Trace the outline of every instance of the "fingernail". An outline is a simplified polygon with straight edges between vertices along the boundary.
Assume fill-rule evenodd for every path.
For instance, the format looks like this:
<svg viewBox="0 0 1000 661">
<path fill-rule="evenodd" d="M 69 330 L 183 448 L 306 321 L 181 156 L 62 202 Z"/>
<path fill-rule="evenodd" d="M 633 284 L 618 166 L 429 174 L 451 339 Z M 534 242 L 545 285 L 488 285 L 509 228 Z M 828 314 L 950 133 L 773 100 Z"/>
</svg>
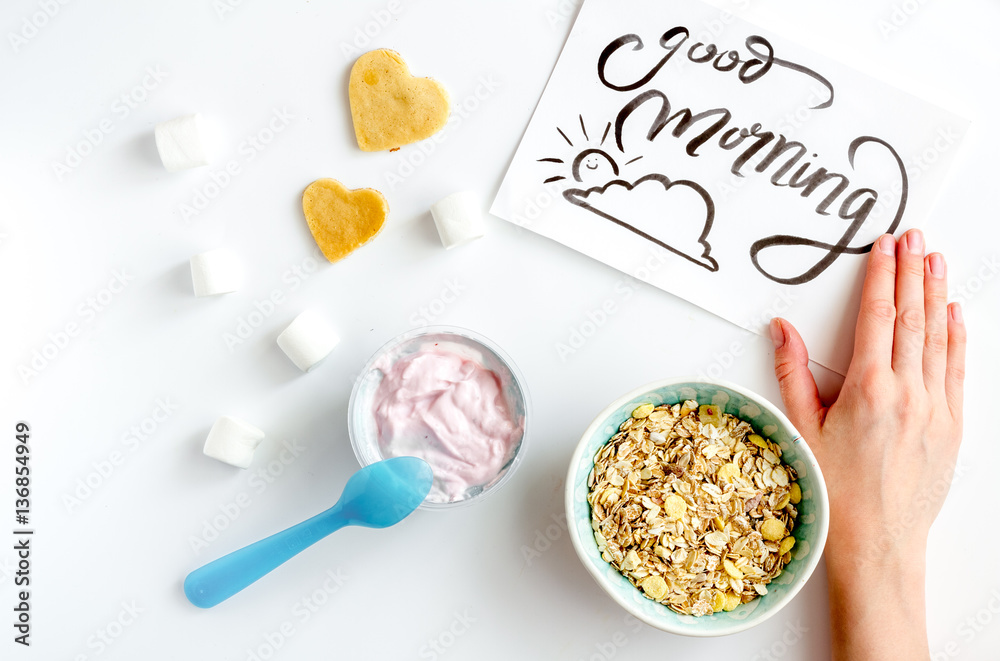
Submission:
<svg viewBox="0 0 1000 661">
<path fill-rule="evenodd" d="M 940 253 L 933 253 L 928 257 L 928 262 L 930 274 L 936 278 L 943 278 L 945 274 L 945 263 L 943 257 Z"/>
<path fill-rule="evenodd" d="M 895 255 L 895 238 L 890 234 L 886 234 L 879 239 L 878 244 L 879 249 L 884 255 L 893 256 Z"/>
<path fill-rule="evenodd" d="M 951 306 L 952 320 L 959 324 L 963 324 L 964 321 L 961 304 L 957 303 L 953 303 Z"/>
<path fill-rule="evenodd" d="M 906 235 L 905 244 L 906 242 L 906 248 L 909 252 L 922 255 L 924 251 L 924 242 L 922 232 L 919 230 L 910 230 Z"/>
<path fill-rule="evenodd" d="M 770 323 L 770 333 L 773 344 L 776 350 L 781 348 L 785 342 L 784 334 L 780 322 L 778 318 L 773 318 Z"/>
</svg>

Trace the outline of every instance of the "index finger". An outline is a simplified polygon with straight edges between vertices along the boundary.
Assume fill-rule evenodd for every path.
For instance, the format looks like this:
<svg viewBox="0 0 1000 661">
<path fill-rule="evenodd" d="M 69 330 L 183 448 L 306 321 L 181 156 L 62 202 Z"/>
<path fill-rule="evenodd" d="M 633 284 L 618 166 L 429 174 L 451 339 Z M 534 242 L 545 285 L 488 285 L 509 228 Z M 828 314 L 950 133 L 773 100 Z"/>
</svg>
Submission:
<svg viewBox="0 0 1000 661">
<path fill-rule="evenodd" d="M 880 365 L 891 368 L 894 329 L 896 313 L 895 304 L 896 257 L 895 239 L 890 233 L 880 237 L 874 244 L 869 256 L 856 329 L 854 353 L 850 367 L 869 365 Z"/>
</svg>

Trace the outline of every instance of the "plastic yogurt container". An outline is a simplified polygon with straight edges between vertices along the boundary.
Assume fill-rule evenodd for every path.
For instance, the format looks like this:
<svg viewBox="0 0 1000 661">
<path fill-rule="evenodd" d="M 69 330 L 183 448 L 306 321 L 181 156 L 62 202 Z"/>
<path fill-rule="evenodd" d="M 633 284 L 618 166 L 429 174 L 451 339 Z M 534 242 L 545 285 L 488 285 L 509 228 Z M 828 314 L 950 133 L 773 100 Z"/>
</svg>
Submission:
<svg viewBox="0 0 1000 661">
<path fill-rule="evenodd" d="M 505 485 L 523 458 L 530 417 L 530 401 L 521 373 L 507 354 L 489 339 L 473 331 L 451 326 L 431 326 L 408 331 L 387 342 L 367 361 L 354 386 L 349 404 L 348 427 L 353 450 L 363 466 L 394 456 L 417 455 L 429 462 L 436 475 L 433 488 L 421 507 L 427 509 L 447 509 L 477 501 Z"/>
</svg>

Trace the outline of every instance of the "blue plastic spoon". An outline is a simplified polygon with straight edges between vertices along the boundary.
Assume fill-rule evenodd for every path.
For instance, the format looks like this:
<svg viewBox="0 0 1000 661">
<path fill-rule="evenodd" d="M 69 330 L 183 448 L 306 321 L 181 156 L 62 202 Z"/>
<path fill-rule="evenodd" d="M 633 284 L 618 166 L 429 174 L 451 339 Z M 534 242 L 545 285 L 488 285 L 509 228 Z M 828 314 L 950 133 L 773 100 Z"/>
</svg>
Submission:
<svg viewBox="0 0 1000 661">
<path fill-rule="evenodd" d="M 429 492 L 433 479 L 432 470 L 426 462 L 416 457 L 397 457 L 372 464 L 358 471 L 349 479 L 339 500 L 333 507 L 305 521 L 218 559 L 190 573 L 184 581 L 184 592 L 191 603 L 204 609 L 214 606 L 245 588 L 300 552 L 340 528 L 350 525 L 384 529 L 403 520 L 421 504 Z"/>
</svg>

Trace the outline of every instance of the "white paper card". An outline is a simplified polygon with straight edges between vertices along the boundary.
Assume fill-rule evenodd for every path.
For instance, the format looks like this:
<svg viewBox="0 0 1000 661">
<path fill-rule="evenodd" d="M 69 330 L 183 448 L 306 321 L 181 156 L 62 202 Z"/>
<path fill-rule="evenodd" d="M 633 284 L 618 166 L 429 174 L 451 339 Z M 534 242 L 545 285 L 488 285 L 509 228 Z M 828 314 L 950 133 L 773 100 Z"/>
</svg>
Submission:
<svg viewBox="0 0 1000 661">
<path fill-rule="evenodd" d="M 692 302 L 751 331 L 766 334 L 770 317 L 786 317 L 802 332 L 813 360 L 844 375 L 849 363 L 865 262 L 874 238 L 924 224 L 969 123 L 962 118 L 703 3 L 692 0 L 586 0 L 491 208 L 493 214 L 560 242 L 635 277 Z"/>
</svg>

